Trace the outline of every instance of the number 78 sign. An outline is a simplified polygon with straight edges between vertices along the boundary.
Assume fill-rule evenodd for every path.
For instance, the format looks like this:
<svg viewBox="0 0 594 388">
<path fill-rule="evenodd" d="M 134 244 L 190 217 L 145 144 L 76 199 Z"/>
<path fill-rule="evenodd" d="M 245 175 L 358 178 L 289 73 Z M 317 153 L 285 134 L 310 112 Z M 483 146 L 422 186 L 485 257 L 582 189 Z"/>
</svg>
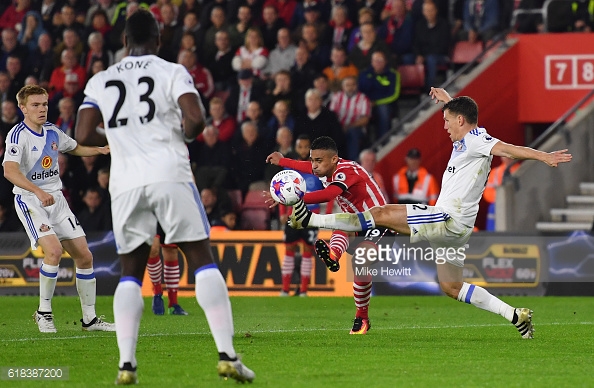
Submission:
<svg viewBox="0 0 594 388">
<path fill-rule="evenodd" d="M 549 55 L 545 57 L 545 88 L 552 90 L 589 89 L 594 88 L 594 55 Z"/>
</svg>

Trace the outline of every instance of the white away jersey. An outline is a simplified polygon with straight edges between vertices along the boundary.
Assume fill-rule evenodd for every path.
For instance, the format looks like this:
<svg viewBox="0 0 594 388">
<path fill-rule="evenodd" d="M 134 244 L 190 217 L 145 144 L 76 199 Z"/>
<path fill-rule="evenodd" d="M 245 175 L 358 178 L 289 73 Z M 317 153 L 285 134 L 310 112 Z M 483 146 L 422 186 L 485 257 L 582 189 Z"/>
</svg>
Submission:
<svg viewBox="0 0 594 388">
<path fill-rule="evenodd" d="M 108 142 L 110 146 L 112 163 L 110 178 L 110 193 L 113 198 L 131 189 L 159 182 L 193 182 L 188 151 L 183 139 L 183 132 L 181 127 L 182 113 L 177 102 L 180 96 L 187 93 L 198 94 L 191 76 L 185 68 L 181 65 L 168 62 L 154 55 L 130 56 L 98 73 L 90 79 L 85 89 L 85 100 L 79 109 L 96 108 L 101 111 Z"/>
<path fill-rule="evenodd" d="M 442 180 L 442 188 L 435 206 L 445 208 L 454 217 L 465 226 L 473 227 L 478 213 L 479 203 L 487 181 L 491 167 L 492 156 L 490 152 L 493 147 L 499 140 L 489 135 L 484 128 L 476 128 L 467 133 L 461 141 L 454 142 L 452 154 Z"/>
<path fill-rule="evenodd" d="M 46 122 L 42 127 L 42 133 L 33 132 L 24 122 L 20 122 L 8 132 L 6 139 L 6 147 L 4 161 L 19 162 L 19 169 L 29 180 L 48 193 L 62 190 L 62 183 L 59 176 L 58 152 L 69 152 L 77 147 L 77 142 L 68 136 L 53 124 Z M 13 190 L 13 194 L 31 194 L 30 192 L 19 187 L 15 186 Z"/>
</svg>

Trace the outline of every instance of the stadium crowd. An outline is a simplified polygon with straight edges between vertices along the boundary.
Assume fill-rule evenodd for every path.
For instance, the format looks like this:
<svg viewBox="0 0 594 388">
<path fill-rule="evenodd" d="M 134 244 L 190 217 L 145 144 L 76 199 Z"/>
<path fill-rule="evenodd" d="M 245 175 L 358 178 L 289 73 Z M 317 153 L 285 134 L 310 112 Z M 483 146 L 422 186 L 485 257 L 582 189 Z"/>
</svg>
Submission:
<svg viewBox="0 0 594 388">
<path fill-rule="evenodd" d="M 357 161 L 361 150 L 389 131 L 393 119 L 397 117 L 401 81 L 398 65 L 423 64 L 426 72 L 426 90 L 434 83 L 436 74 L 446 68 L 455 42 L 462 40 L 487 42 L 500 32 L 509 29 L 514 9 L 532 9 L 542 7 L 542 1 L 522 0 L 305 0 L 185 0 L 127 1 L 105 0 L 12 0 L 0 4 L 1 45 L 0 50 L 0 156 L 4 153 L 4 136 L 22 117 L 16 102 L 16 93 L 25 84 L 39 84 L 49 91 L 49 120 L 71 136 L 86 82 L 94 74 L 117 62 L 126 55 L 123 45 L 123 31 L 126 18 L 141 7 L 149 9 L 160 23 L 161 33 L 160 57 L 184 65 L 192 76 L 208 113 L 207 128 L 188 148 L 198 187 L 208 197 L 209 219 L 213 225 L 229 226 L 224 221 L 237 208 L 227 193 L 239 191 L 242 202 L 250 189 L 261 188 L 271 176 L 264 157 L 274 150 L 291 151 L 295 139 L 304 134 L 312 138 L 327 135 L 337 140 L 340 156 Z M 61 155 L 59 162 L 65 196 L 86 231 L 109 230 L 111 223 L 109 204 L 109 156 L 79 157 Z M 22 230 L 14 212 L 12 185 L 1 175 L 0 180 L 0 231 Z M 594 23 L 593 8 L 587 1 L 575 1 L 563 31 L 591 31 Z M 542 32 L 542 20 L 532 17 L 517 20 L 513 28 L 521 32 Z"/>
</svg>

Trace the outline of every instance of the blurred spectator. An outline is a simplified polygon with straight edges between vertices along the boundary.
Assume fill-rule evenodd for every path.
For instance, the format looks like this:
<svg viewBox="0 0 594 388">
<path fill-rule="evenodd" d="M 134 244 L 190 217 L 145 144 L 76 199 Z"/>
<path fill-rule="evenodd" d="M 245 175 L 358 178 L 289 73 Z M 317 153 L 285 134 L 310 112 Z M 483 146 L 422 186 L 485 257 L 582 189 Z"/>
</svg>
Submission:
<svg viewBox="0 0 594 388">
<path fill-rule="evenodd" d="M 0 102 L 8 101 L 12 101 L 16 104 L 16 91 L 11 89 L 11 80 L 6 72 L 0 72 Z"/>
<path fill-rule="evenodd" d="M 87 73 L 90 72 L 92 63 L 96 60 L 100 60 L 103 64 L 103 67 L 106 68 L 114 63 L 113 55 L 104 45 L 104 39 L 103 35 L 99 32 L 92 32 L 88 37 L 87 41 L 89 49 L 83 56 L 82 65 Z"/>
<path fill-rule="evenodd" d="M 257 126 L 258 134 L 266 153 L 274 146 L 274 133 L 268 132 L 267 120 L 267 116 L 264 116 L 260 103 L 257 101 L 251 101 L 248 105 L 246 112 L 246 120 Z"/>
<path fill-rule="evenodd" d="M 264 3 L 264 7 L 270 5 L 275 7 L 278 11 L 279 16 L 284 22 L 286 26 L 292 26 L 292 21 L 295 10 L 297 6 L 297 2 L 294 0 L 266 0 Z"/>
<path fill-rule="evenodd" d="M 94 75 L 103 70 L 105 70 L 105 66 L 102 60 L 100 59 L 93 59 L 91 66 L 87 74 L 87 80 L 91 78 Z"/>
<path fill-rule="evenodd" d="M 357 16 L 360 17 L 362 9 L 366 9 L 365 13 L 371 11 L 372 18 L 366 21 L 372 23 L 375 25 L 379 25 L 381 22 L 382 9 L 383 11 L 385 4 L 385 0 L 365 0 L 367 1 L 360 0 L 356 0 L 357 4 Z M 359 25 L 363 23 L 360 20 Z M 350 20 L 355 20 L 355 17 Z"/>
<path fill-rule="evenodd" d="M 351 51 L 359 42 L 362 38 L 360 30 L 360 26 L 366 23 L 370 23 L 374 26 L 376 24 L 374 20 L 374 12 L 371 8 L 364 7 L 358 10 L 358 25 L 352 29 L 347 46 L 347 52 L 351 53 Z"/>
<path fill-rule="evenodd" d="M 108 40 L 112 27 L 105 11 L 101 10 L 96 10 L 92 16 L 91 21 L 91 25 L 87 29 L 85 37 L 92 33 L 96 32 L 100 33 L 103 38 L 108 42 Z"/>
<path fill-rule="evenodd" d="M 163 15 L 162 16 L 163 5 L 170 5 L 172 10 L 175 17 L 175 22 L 177 23 L 178 8 L 176 4 L 170 0 L 157 0 L 149 5 L 149 11 L 154 15 L 156 20 L 160 24 L 164 22 Z"/>
<path fill-rule="evenodd" d="M 112 29 L 109 35 L 108 41 L 108 45 L 115 55 L 115 53 L 124 48 L 123 36 L 126 20 L 130 16 L 140 8 L 139 2 L 130 0 L 127 2 L 122 2 L 117 5 L 116 14 L 114 17 L 115 23 L 112 18 Z M 119 62 L 117 55 L 114 61 L 115 63 Z M 146 8 L 146 3 L 142 5 Z"/>
<path fill-rule="evenodd" d="M 331 28 L 328 35 L 329 41 L 325 43 L 331 46 L 340 46 L 346 49 L 350 36 L 352 28 L 352 24 L 348 17 L 348 10 L 345 6 L 339 5 L 335 5 L 332 9 L 331 19 L 329 24 Z"/>
<path fill-rule="evenodd" d="M 372 117 L 376 128 L 375 139 L 379 139 L 390 130 L 392 118 L 397 117 L 397 101 L 400 95 L 400 74 L 394 69 L 388 66 L 388 62 L 385 53 L 378 51 L 372 54 L 371 67 L 360 73 L 358 81 L 359 90 L 367 96 L 373 104 Z"/>
<path fill-rule="evenodd" d="M 235 118 L 239 124 L 246 119 L 246 112 L 249 102 L 254 101 L 261 101 L 264 95 L 264 93 L 261 88 L 254 83 L 252 70 L 247 69 L 243 69 L 238 72 L 238 80 L 237 84 L 232 85 L 229 96 L 225 102 L 226 111 Z"/>
<path fill-rule="evenodd" d="M 266 66 L 268 59 L 268 50 L 263 45 L 262 37 L 259 30 L 256 28 L 249 28 L 246 34 L 245 43 L 236 52 L 232 62 L 233 69 L 236 71 L 247 69 L 252 71 L 254 76 L 255 77 L 259 78 L 262 72 L 262 69 Z"/>
<path fill-rule="evenodd" d="M 0 129 L 0 133 L 2 136 L 2 142 L 10 130 L 20 121 L 20 117 L 18 113 L 17 104 L 12 100 L 6 100 L 1 103 Z"/>
<path fill-rule="evenodd" d="M 282 127 L 286 127 L 293 132 L 295 127 L 295 121 L 293 115 L 291 114 L 289 102 L 285 100 L 278 100 L 275 104 L 272 110 L 272 115 L 268 121 L 268 129 L 269 133 L 275 133 Z"/>
<path fill-rule="evenodd" d="M 236 182 L 237 188 L 242 191 L 244 197 L 251 185 L 257 182 L 263 181 L 264 177 L 264 172 L 266 164 L 265 160 L 262 156 L 267 152 L 265 144 L 259 136 L 257 125 L 251 122 L 247 121 L 241 125 L 241 140 L 236 143 L 233 147 L 234 174 Z"/>
<path fill-rule="evenodd" d="M 8 56 L 6 63 L 6 72 L 10 80 L 10 89 L 13 96 L 16 96 L 16 94 L 24 85 L 24 81 L 26 77 L 25 73 L 23 70 L 22 62 L 21 58 L 13 54 Z"/>
<path fill-rule="evenodd" d="M 61 61 L 62 66 L 55 69 L 52 73 L 48 87 L 49 87 L 48 93 L 49 91 L 50 100 L 55 94 L 63 91 L 68 75 L 71 82 L 76 78 L 76 82 L 78 82 L 78 89 L 82 90 L 86 82 L 86 71 L 77 63 L 75 51 L 71 49 L 66 49 L 62 52 Z"/>
<path fill-rule="evenodd" d="M 58 155 L 58 161 L 60 178 L 62 182 L 62 188 L 61 190 L 71 209 L 82 209 L 82 199 L 80 195 L 79 184 L 78 180 L 70 163 L 71 158 L 68 154 L 60 153 Z"/>
<path fill-rule="evenodd" d="M 37 46 L 32 55 L 28 57 L 27 66 L 29 73 L 38 79 L 40 86 L 47 88 L 54 66 L 54 54 L 52 50 L 52 44 L 51 37 L 46 33 L 40 35 L 37 41 Z"/>
<path fill-rule="evenodd" d="M 489 204 L 487 217 L 486 228 L 487 231 L 495 231 L 496 229 L 495 215 L 496 207 L 496 193 L 497 187 L 501 186 L 504 180 L 505 172 L 513 162 L 513 159 L 505 157 L 501 157 L 501 162 L 498 166 L 491 169 L 483 194 L 483 199 Z M 509 172 L 512 173 L 516 171 L 521 165 L 517 163 L 511 167 Z"/>
<path fill-rule="evenodd" d="M 594 0 L 579 0 L 572 3 L 573 19 L 573 31 L 580 32 L 592 32 L 594 29 Z"/>
<path fill-rule="evenodd" d="M 425 92 L 428 93 L 431 87 L 436 85 L 435 80 L 437 75 L 438 67 L 447 65 L 449 61 L 448 57 L 450 45 L 450 29 L 446 20 L 438 17 L 438 10 L 436 4 L 430 0 L 425 0 L 423 7 L 423 19 L 418 21 L 415 32 L 415 39 L 413 47 L 417 64 L 423 64 L 425 68 Z"/>
<path fill-rule="evenodd" d="M 366 128 L 369 122 L 371 114 L 371 104 L 368 98 L 362 93 L 357 91 L 357 79 L 353 76 L 348 76 L 342 82 L 342 91 L 336 92 L 333 96 L 329 108 L 332 111 L 336 114 L 343 130 L 343 136 L 346 136 L 346 143 L 347 152 L 344 157 L 349 160 L 356 160 L 358 156 L 362 141 L 366 132 Z"/>
<path fill-rule="evenodd" d="M 360 152 L 358 160 L 361 166 L 371 175 L 373 179 L 378 185 L 386 201 L 388 201 L 389 197 L 387 193 L 383 179 L 380 173 L 375 168 L 377 161 L 376 154 L 373 150 L 369 149 L 365 149 Z"/>
<path fill-rule="evenodd" d="M 315 24 L 321 23 L 322 20 L 325 23 L 329 21 L 332 6 L 331 1 L 323 0 L 303 0 L 302 2 L 298 2 L 290 26 L 294 31 L 298 32 L 299 27 L 305 24 L 310 23 L 315 21 Z M 321 28 L 318 32 L 322 33 L 324 32 Z M 326 24 L 322 27 L 326 28 Z M 337 2 L 333 0 L 332 3 Z"/>
<path fill-rule="evenodd" d="M 85 205 L 83 209 L 76 214 L 77 218 L 84 230 L 88 232 L 105 231 L 112 231 L 112 223 L 111 210 L 110 206 L 104 206 L 104 200 L 98 188 L 93 187 L 87 189 L 83 198 L 83 201 Z"/>
<path fill-rule="evenodd" d="M 338 147 L 339 155 L 346 154 L 344 137 L 339 122 L 335 113 L 322 106 L 322 98 L 318 90 L 313 88 L 306 91 L 305 100 L 306 110 L 297 117 L 295 126 L 294 137 L 298 138 L 301 134 L 306 134 L 311 140 L 321 136 L 329 136 L 334 139 Z"/>
<path fill-rule="evenodd" d="M 523 14 L 521 13 L 517 15 L 516 24 L 512 27 L 516 33 L 541 33 L 545 32 L 545 27 L 542 15 L 541 13 Z M 545 0 L 521 0 L 518 6 L 518 10 L 535 10 L 542 9 L 544 4 Z"/>
<path fill-rule="evenodd" d="M 202 8 L 201 7 L 201 1 L 197 0 L 183 0 L 182 4 L 179 6 L 178 13 L 178 23 L 182 23 L 185 18 L 185 15 L 192 13 L 196 16 L 201 15 Z M 199 24 L 199 19 L 198 22 Z"/>
<path fill-rule="evenodd" d="M 229 22 L 227 15 L 227 7 L 229 2 L 226 0 L 210 0 L 206 2 L 202 1 L 204 6 L 203 10 L 200 15 L 200 23 L 207 31 L 214 23 L 212 19 L 212 11 L 217 7 L 222 9 L 227 23 Z"/>
<path fill-rule="evenodd" d="M 183 18 L 180 26 L 176 30 L 173 39 L 173 44 L 177 47 L 188 49 L 187 44 L 185 47 L 181 47 L 183 44 L 182 40 L 188 36 L 193 37 L 194 45 L 193 51 L 197 51 L 197 47 L 201 47 L 204 36 L 205 31 L 199 23 L 198 15 L 193 12 L 188 12 Z"/>
<path fill-rule="evenodd" d="M 277 40 L 277 46 L 270 52 L 268 64 L 264 70 L 264 73 L 269 76 L 277 73 L 282 70 L 290 70 L 295 62 L 295 55 L 297 48 L 291 41 L 289 29 L 283 27 L 278 30 L 276 38 Z"/>
<path fill-rule="evenodd" d="M 231 165 L 231 147 L 219 139 L 219 131 L 214 125 L 207 125 L 202 134 L 203 138 L 203 142 L 196 141 L 188 144 L 189 153 L 196 184 L 199 190 L 209 187 L 219 188 L 227 186 L 227 180 L 229 176 Z"/>
<path fill-rule="evenodd" d="M 458 40 L 474 43 L 481 40 L 485 43 L 494 37 L 498 33 L 500 8 L 498 0 L 465 0 L 463 11 L 463 28 L 458 34 Z"/>
<path fill-rule="evenodd" d="M 313 85 L 314 89 L 318 90 L 319 93 L 322 99 L 322 106 L 327 108 L 329 106 L 332 96 L 332 94 L 329 88 L 329 84 L 328 79 L 324 74 L 318 74 L 314 79 Z"/>
<path fill-rule="evenodd" d="M 209 114 L 210 116 L 207 120 L 207 125 L 211 125 L 217 128 L 218 140 L 227 143 L 231 142 L 236 131 L 237 123 L 235 117 L 230 115 L 226 111 L 224 101 L 217 97 L 211 99 L 209 106 Z M 202 142 L 202 135 L 200 135 L 197 140 Z"/>
<path fill-rule="evenodd" d="M 221 205 L 218 200 L 217 191 L 211 188 L 203 188 L 200 192 L 201 200 L 208 218 L 209 224 L 213 225 L 213 222 L 220 219 L 222 215 Z"/>
<path fill-rule="evenodd" d="M 203 57 L 213 77 L 216 91 L 223 91 L 229 89 L 236 81 L 236 74 L 232 67 L 232 61 L 235 54 L 231 48 L 228 32 L 223 30 L 216 33 L 215 40 L 216 49 L 212 57 L 203 56 Z"/>
<path fill-rule="evenodd" d="M 196 39 L 194 35 L 193 34 L 189 32 L 185 32 L 181 37 L 180 41 L 178 47 L 179 45 L 178 55 L 183 50 L 188 50 L 195 53 L 199 50 L 198 49 L 199 45 L 196 43 Z"/>
<path fill-rule="evenodd" d="M 213 95 L 214 91 L 214 83 L 213 78 L 209 70 L 198 63 L 195 53 L 189 50 L 181 50 L 178 56 L 178 63 L 182 64 L 188 71 L 192 77 L 196 88 L 199 91 L 205 106 L 208 105 L 208 102 Z"/>
<path fill-rule="evenodd" d="M 55 93 L 49 103 L 48 115 L 52 120 L 56 120 L 59 113 L 59 109 L 58 104 L 60 100 L 66 97 L 72 98 L 74 102 L 74 106 L 78 107 L 81 105 L 84 98 L 84 93 L 79 84 L 78 77 L 76 74 L 68 74 L 65 79 L 64 89 L 62 91 Z"/>
<path fill-rule="evenodd" d="M 280 41 L 278 41 L 278 33 L 280 29 L 286 27 L 286 24 L 279 18 L 277 9 L 273 5 L 268 5 L 263 8 L 263 18 L 262 33 L 264 45 L 270 52 L 277 47 L 277 40 L 280 46 Z M 290 36 L 287 29 L 287 40 L 285 44 L 285 47 L 290 44 Z M 272 52 L 269 60 L 272 61 Z"/>
<path fill-rule="evenodd" d="M 29 55 L 33 54 L 33 53 L 37 47 L 37 42 L 40 35 L 46 33 L 41 16 L 37 11 L 29 11 L 25 16 L 21 25 L 21 30 L 17 38 L 20 44 L 25 47 L 29 50 Z"/>
<path fill-rule="evenodd" d="M 104 205 L 110 206 L 109 182 L 110 175 L 110 171 L 109 167 L 104 167 L 99 169 L 97 177 L 98 189 L 103 199 Z"/>
<path fill-rule="evenodd" d="M 327 78 L 329 82 L 329 87 L 332 92 L 335 92 L 341 90 L 341 84 L 343 79 L 350 76 L 358 76 L 358 70 L 354 65 L 347 62 L 347 54 L 345 48 L 339 45 L 335 45 L 332 50 L 331 55 L 331 59 L 332 65 L 324 69 L 323 73 Z"/>
<path fill-rule="evenodd" d="M 37 9 L 40 13 L 42 19 L 42 23 L 45 30 L 49 33 L 53 33 L 53 27 L 52 22 L 55 15 L 60 13 L 60 6 L 62 5 L 62 1 L 58 0 L 43 0 L 40 2 L 38 1 Z"/>
<path fill-rule="evenodd" d="M 115 12 L 117 8 L 117 4 L 115 0 L 96 0 L 96 4 L 91 6 L 88 10 L 86 14 L 86 18 L 84 24 L 89 27 L 92 23 L 93 16 L 96 12 L 100 10 L 104 11 L 106 15 L 109 22 L 114 19 Z"/>
<path fill-rule="evenodd" d="M 86 29 L 85 25 L 78 21 L 76 17 L 76 12 L 74 7 L 68 4 L 66 4 L 61 7 L 60 13 L 55 14 L 53 21 L 52 35 L 54 39 L 54 44 L 60 44 L 64 39 L 64 32 L 69 29 L 74 31 L 78 36 L 80 41 L 84 37 Z"/>
<path fill-rule="evenodd" d="M 391 53 L 397 55 L 397 64 L 409 64 L 414 63 L 414 57 L 412 53 L 413 36 L 415 27 L 413 23 L 412 17 L 408 14 L 404 0 L 392 0 L 392 5 L 389 18 L 388 17 L 378 29 L 378 37 L 383 40 L 389 46 Z"/>
<path fill-rule="evenodd" d="M 15 29 L 19 23 L 21 23 L 24 18 L 26 13 L 29 11 L 30 7 L 31 0 L 14 0 L 11 5 L 9 5 L 0 17 L 0 29 Z"/>
<path fill-rule="evenodd" d="M 306 48 L 302 47 L 298 47 L 295 52 L 295 59 L 294 64 L 291 68 L 291 84 L 294 86 L 296 102 L 292 108 L 292 112 L 299 113 L 304 108 L 305 94 L 307 90 L 313 87 L 313 82 L 317 74 L 315 67 L 309 59 L 309 54 Z"/>
<path fill-rule="evenodd" d="M 68 49 L 73 51 L 75 57 L 74 58 L 75 62 L 79 62 L 79 61 L 82 56 L 84 46 L 82 42 L 80 41 L 80 37 L 75 30 L 69 29 L 65 29 L 62 35 L 63 41 L 54 47 L 54 68 L 59 67 L 62 63 L 62 55 L 64 50 Z"/>
<path fill-rule="evenodd" d="M 55 121 L 55 125 L 59 128 L 70 137 L 74 138 L 74 125 L 76 120 L 74 100 L 70 97 L 64 97 L 58 101 L 59 117 Z"/>
<path fill-rule="evenodd" d="M 0 132 L 0 203 L 10 204 L 14 203 L 14 195 L 12 192 L 14 185 L 4 177 L 4 169 L 3 165 L 5 152 L 5 137 L 7 133 L 3 132 Z"/>
<path fill-rule="evenodd" d="M 75 12 L 75 20 L 79 23 L 84 24 L 86 19 L 87 13 L 90 7 L 90 0 L 63 0 L 63 2 L 67 4 L 73 8 Z M 95 0 L 93 0 L 94 4 Z"/>
<path fill-rule="evenodd" d="M 393 177 L 393 203 L 404 204 L 426 204 L 432 206 L 436 203 L 439 192 L 439 188 L 434 178 L 425 168 L 421 166 L 421 152 L 416 148 L 412 148 L 407 153 L 405 158 L 406 166 L 402 167 Z"/>
<path fill-rule="evenodd" d="M 0 52 L 0 71 L 6 71 L 6 62 L 9 56 L 12 55 L 25 59 L 28 55 L 28 51 L 26 47 L 20 45 L 17 38 L 18 34 L 16 30 L 9 28 L 5 28 L 1 34 L 2 42 L 2 46 Z"/>
<path fill-rule="evenodd" d="M 203 47 L 203 56 L 207 58 L 213 58 L 217 52 L 221 50 L 215 43 L 215 35 L 220 31 L 226 31 L 228 35 L 228 26 L 226 22 L 225 13 L 224 7 L 216 6 L 211 10 L 210 17 L 212 24 L 207 30 L 206 29 Z M 231 41 L 229 39 L 229 45 L 231 45 Z M 230 39 L 229 34 L 226 38 Z"/>
<path fill-rule="evenodd" d="M 33 75 L 30 75 L 26 77 L 24 83 L 25 86 L 30 85 L 39 85 L 39 82 L 37 78 Z"/>
<path fill-rule="evenodd" d="M 11 201 L 6 201 L 4 202 L 0 201 L 0 232 L 16 232 L 23 231 L 23 228 L 14 209 L 14 207 Z"/>
<path fill-rule="evenodd" d="M 77 180 L 78 195 L 82 198 L 88 188 L 92 188 L 97 186 L 98 171 L 102 168 L 106 166 L 106 159 L 102 158 L 101 159 L 96 156 L 86 156 L 79 158 L 82 160 L 82 164 L 78 166 L 74 169 L 74 174 Z M 82 209 L 77 209 L 78 211 Z"/>
<path fill-rule="evenodd" d="M 372 54 L 379 51 L 385 54 L 386 58 L 389 58 L 389 53 L 390 51 L 386 43 L 382 40 L 378 39 L 374 26 L 370 23 L 365 23 L 360 26 L 361 39 L 352 49 L 349 54 L 349 60 L 360 72 L 370 67 Z"/>
<path fill-rule="evenodd" d="M 174 41 L 174 36 L 177 29 L 177 23 L 176 16 L 173 5 L 168 3 L 166 3 L 161 6 L 160 11 L 162 21 L 160 24 L 160 45 L 158 53 L 158 56 L 170 62 L 175 62 L 177 57 L 177 47 Z"/>
<path fill-rule="evenodd" d="M 223 213 L 220 219 L 214 220 L 211 226 L 211 232 L 217 232 L 234 230 L 236 226 L 237 219 L 237 215 L 231 210 L 227 210 L 222 212 Z"/>
<path fill-rule="evenodd" d="M 319 36 L 318 30 L 314 24 L 305 24 L 302 28 L 302 32 L 300 45 L 307 49 L 309 55 L 309 59 L 312 63 L 317 73 L 320 72 L 326 67 L 330 65 L 330 48 L 322 43 Z"/>
<path fill-rule="evenodd" d="M 284 100 L 291 104 L 295 98 L 295 94 L 292 88 L 291 81 L 291 75 L 289 71 L 284 70 L 277 72 L 274 76 L 274 80 L 271 88 L 266 92 L 266 96 L 262 104 L 262 108 L 266 116 L 270 115 L 274 106 L 277 101 Z"/>
<path fill-rule="evenodd" d="M 237 22 L 230 25 L 229 29 L 229 33 L 231 41 L 232 47 L 238 47 L 242 45 L 246 42 L 246 37 L 248 29 L 252 28 L 253 26 L 251 10 L 245 3 L 239 6 L 237 13 Z"/>
<path fill-rule="evenodd" d="M 299 156 L 293 148 L 293 138 L 292 131 L 287 127 L 281 127 L 276 131 L 275 138 L 276 144 L 272 151 L 278 151 L 285 157 L 298 160 Z M 284 168 L 277 165 L 271 164 L 266 164 L 264 176 L 264 180 L 267 182 L 271 181 L 275 174 L 283 170 Z"/>
</svg>

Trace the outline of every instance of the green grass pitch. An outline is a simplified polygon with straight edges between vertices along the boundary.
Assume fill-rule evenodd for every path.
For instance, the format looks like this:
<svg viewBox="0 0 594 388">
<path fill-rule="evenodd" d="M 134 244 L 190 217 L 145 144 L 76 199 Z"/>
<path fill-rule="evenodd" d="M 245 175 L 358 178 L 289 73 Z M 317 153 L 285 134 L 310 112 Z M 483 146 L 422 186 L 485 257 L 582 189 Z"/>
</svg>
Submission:
<svg viewBox="0 0 594 388">
<path fill-rule="evenodd" d="M 355 312 L 352 298 L 232 298 L 235 326 L 235 346 L 246 364 L 256 372 L 255 386 L 278 387 L 568 387 L 594 387 L 594 298 L 510 297 L 503 299 L 516 307 L 528 307 L 534 310 L 535 340 L 522 340 L 514 327 L 501 317 L 443 297 L 375 297 L 371 299 L 370 313 L 372 328 L 366 336 L 348 335 Z M 0 381 L 1 387 L 89 387 L 113 385 L 117 373 L 118 351 L 114 333 L 81 332 L 79 300 L 74 297 L 55 297 L 53 304 L 58 334 L 40 334 L 31 317 L 37 305 L 37 297 L 1 297 L 0 302 L 0 366 L 36 367 L 69 366 L 69 381 Z M 145 387 L 220 387 L 235 386 L 234 382 L 220 380 L 216 374 L 217 353 L 204 316 L 195 299 L 183 298 L 179 303 L 191 314 L 187 316 L 154 316 L 150 309 L 150 299 L 146 299 L 137 352 L 139 381 Z M 97 312 L 106 315 L 106 320 L 113 321 L 112 297 L 99 297 Z"/>
</svg>

